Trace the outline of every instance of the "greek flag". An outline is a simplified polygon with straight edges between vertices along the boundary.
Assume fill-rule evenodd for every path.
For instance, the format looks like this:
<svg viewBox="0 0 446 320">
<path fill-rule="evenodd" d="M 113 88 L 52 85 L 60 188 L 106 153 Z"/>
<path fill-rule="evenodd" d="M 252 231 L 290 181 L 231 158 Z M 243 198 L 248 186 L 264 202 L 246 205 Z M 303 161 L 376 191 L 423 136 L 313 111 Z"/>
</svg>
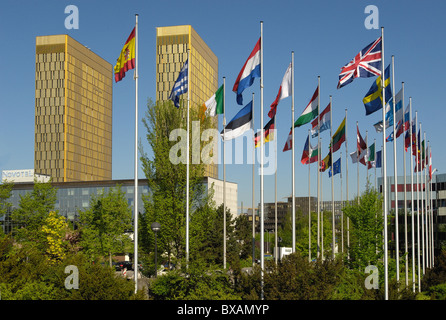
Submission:
<svg viewBox="0 0 446 320">
<path fill-rule="evenodd" d="M 187 93 L 188 89 L 188 59 L 184 64 L 172 89 L 169 99 L 173 101 L 175 106 L 178 108 L 180 107 L 179 102 L 179 96 L 182 94 Z"/>
</svg>

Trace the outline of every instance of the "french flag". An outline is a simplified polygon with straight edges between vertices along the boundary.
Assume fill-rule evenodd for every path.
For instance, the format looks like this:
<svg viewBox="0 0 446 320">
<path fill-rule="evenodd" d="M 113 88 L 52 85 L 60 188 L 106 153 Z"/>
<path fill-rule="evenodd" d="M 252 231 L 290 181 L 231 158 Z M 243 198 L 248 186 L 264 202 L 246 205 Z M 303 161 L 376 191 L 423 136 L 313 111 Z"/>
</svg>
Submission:
<svg viewBox="0 0 446 320">
<path fill-rule="evenodd" d="M 260 71 L 260 55 L 261 37 L 259 39 L 250 55 L 245 63 L 238 76 L 233 87 L 233 92 L 237 93 L 237 102 L 239 105 L 243 105 L 243 100 L 242 93 L 245 89 L 253 84 L 255 78 L 261 76 Z"/>
</svg>

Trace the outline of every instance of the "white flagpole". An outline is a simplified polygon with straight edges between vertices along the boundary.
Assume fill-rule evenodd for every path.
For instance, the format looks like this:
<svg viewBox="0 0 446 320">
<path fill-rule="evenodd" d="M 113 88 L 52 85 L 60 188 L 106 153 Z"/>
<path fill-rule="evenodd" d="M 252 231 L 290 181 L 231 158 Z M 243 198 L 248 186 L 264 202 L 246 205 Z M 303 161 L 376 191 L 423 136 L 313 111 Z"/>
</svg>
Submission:
<svg viewBox="0 0 446 320">
<path fill-rule="evenodd" d="M 276 252 L 275 257 L 275 262 L 277 266 L 278 260 L 278 239 L 277 230 L 278 232 L 277 223 L 277 168 L 278 170 L 277 163 L 277 135 L 274 135 L 274 139 L 273 144 L 274 142 L 275 158 L 275 166 L 276 164 L 275 173 L 275 248 Z M 274 115 L 274 132 L 277 133 L 276 118 Z"/>
<path fill-rule="evenodd" d="M 252 166 L 252 264 L 254 268 L 255 262 L 255 158 L 256 160 L 255 153 L 255 137 L 254 114 L 255 114 L 254 109 L 254 93 L 252 93 L 252 115 L 253 133 L 253 137 L 254 141 L 253 145 L 252 156 L 253 161 Z"/>
<path fill-rule="evenodd" d="M 343 208 L 344 208 L 343 201 L 343 195 L 342 176 L 342 171 L 343 173 L 342 166 L 342 151 L 340 151 L 341 166 L 340 177 L 340 190 L 341 208 L 340 218 L 341 224 L 341 251 L 343 254 L 344 250 L 344 233 Z"/>
<path fill-rule="evenodd" d="M 419 174 L 418 170 L 416 175 L 417 195 L 417 258 L 418 268 L 417 272 L 418 276 L 418 291 L 421 292 L 421 283 L 420 270 L 421 266 L 420 261 L 420 223 L 419 212 L 420 208 L 419 201 Z M 416 149 L 415 160 L 415 164 L 416 168 L 418 166 L 417 162 L 418 150 L 419 152 L 418 146 L 419 140 L 417 132 L 418 132 L 418 126 L 417 111 L 416 113 L 416 119 L 415 123 L 416 129 L 415 133 L 416 135 Z"/>
<path fill-rule="evenodd" d="M 359 161 L 360 151 L 357 146 L 357 149 L 357 183 L 357 203 L 359 206 L 360 200 L 360 196 L 359 191 L 360 187 L 359 174 Z M 359 137 L 358 134 L 360 133 L 358 127 L 358 121 L 356 121 L 357 129 L 357 142 Z"/>
<path fill-rule="evenodd" d="M 376 150 L 376 139 L 374 139 L 375 151 L 374 157 L 375 161 L 374 175 L 375 183 L 374 182 L 375 189 L 376 191 L 377 185 L 377 181 L 376 170 L 377 158 L 376 153 L 377 155 Z"/>
<path fill-rule="evenodd" d="M 425 258 L 426 254 L 425 245 L 425 239 L 424 232 L 425 234 L 424 221 L 424 196 L 422 188 L 423 186 L 423 182 L 422 157 L 421 150 L 419 150 L 419 157 L 419 166 L 419 168 L 417 163 L 417 167 L 418 173 L 420 176 L 420 198 L 421 200 L 420 205 L 421 215 L 420 222 L 421 232 L 422 254 L 421 258 L 422 262 L 422 270 L 423 276 L 425 273 Z M 423 140 L 421 139 L 422 135 L 422 125 L 420 121 L 420 147 L 423 148 L 421 144 Z"/>
<path fill-rule="evenodd" d="M 138 52 L 138 14 L 135 14 L 135 70 L 134 74 L 135 86 L 135 135 L 134 166 L 134 270 L 135 292 L 136 293 L 138 289 L 138 282 L 137 284 L 138 274 L 138 67 L 139 63 Z"/>
<path fill-rule="evenodd" d="M 263 301 L 263 284 L 264 262 L 264 197 L 263 193 L 264 181 L 264 175 L 263 166 L 264 158 L 263 160 L 264 152 L 264 136 L 263 113 L 263 50 L 264 46 L 263 39 L 263 21 L 260 22 L 261 40 L 260 57 L 261 61 L 260 72 L 261 73 L 260 80 L 260 117 L 261 121 L 260 126 L 261 139 L 260 144 L 260 199 L 261 206 L 260 215 L 260 242 L 261 255 L 260 259 L 261 265 L 261 298 Z"/>
<path fill-rule="evenodd" d="M 410 161 L 411 183 L 411 228 L 412 250 L 412 277 L 413 293 L 416 289 L 415 284 L 416 283 L 415 278 L 415 234 L 414 203 L 414 192 L 413 165 L 413 158 L 412 153 L 413 145 L 412 147 L 413 142 L 413 138 L 412 129 L 413 125 L 412 114 L 412 99 L 413 98 L 409 97 L 410 127 L 409 126 L 410 144 L 409 149 Z"/>
<path fill-rule="evenodd" d="M 335 258 L 335 222 L 334 203 L 334 169 L 333 162 L 334 164 L 333 153 L 333 142 L 332 127 L 333 129 L 332 122 L 332 112 L 333 108 L 332 103 L 332 96 L 330 95 L 330 137 L 331 142 L 330 146 L 331 166 L 332 175 L 331 176 L 331 184 L 332 206 L 332 255 L 333 261 Z"/>
<path fill-rule="evenodd" d="M 348 127 L 347 122 L 347 109 L 345 109 L 345 142 L 346 162 L 346 197 L 347 205 L 349 205 L 349 191 L 348 187 L 349 183 L 348 178 L 348 160 L 349 162 L 348 156 L 349 156 L 347 143 L 348 139 L 347 130 Z M 349 219 L 348 216 L 346 221 L 347 235 L 347 256 L 349 259 L 349 247 L 350 243 L 349 238 Z"/>
<path fill-rule="evenodd" d="M 309 161 L 308 167 L 309 165 L 308 178 L 308 213 L 309 239 L 309 248 L 308 246 L 309 254 L 309 262 L 311 262 L 311 210 L 310 185 L 311 187 L 310 180 L 311 175 L 310 177 L 311 172 L 310 169 L 311 164 Z M 310 134 L 311 130 L 309 129 L 308 128 L 308 132 L 309 150 L 310 148 Z"/>
<path fill-rule="evenodd" d="M 320 97 L 321 93 L 320 86 L 320 76 L 318 76 L 318 157 L 317 178 L 317 211 L 318 209 L 317 216 L 317 257 L 319 257 L 320 243 L 320 233 L 321 235 L 320 228 L 320 205 L 321 191 L 320 193 L 321 185 L 320 187 L 321 181 L 320 173 L 321 157 L 321 152 L 320 131 L 319 111 L 320 109 Z"/>
<path fill-rule="evenodd" d="M 425 218 L 425 233 L 426 241 L 425 239 L 426 247 L 426 268 L 430 268 L 429 258 L 430 256 L 430 251 L 429 246 L 430 248 L 429 237 L 429 229 L 428 208 L 428 192 L 427 183 L 428 183 L 426 174 L 427 172 L 426 168 L 427 170 L 426 156 L 428 153 L 428 145 L 426 137 L 426 132 L 424 132 L 425 150 L 425 156 L 423 160 L 425 164 L 424 167 L 424 186 L 425 202 L 424 206 Z"/>
<path fill-rule="evenodd" d="M 223 190 L 223 268 L 226 269 L 226 171 L 225 166 L 226 168 L 225 161 L 225 144 L 226 136 L 225 138 L 226 129 L 225 104 L 225 77 L 223 77 L 223 126 L 224 135 L 225 139 L 223 139 Z"/>
<path fill-rule="evenodd" d="M 321 205 L 320 216 L 320 224 L 321 232 L 320 230 L 321 242 L 321 258 L 323 262 L 324 260 L 324 229 L 323 225 L 324 219 L 324 209 Z M 322 203 L 323 195 L 323 177 L 320 171 L 320 167 L 319 170 L 318 169 L 321 178 L 320 183 L 320 203 Z M 322 151 L 322 137 L 321 140 L 321 148 L 320 148 Z M 320 136 L 320 131 L 319 134 Z"/>
<path fill-rule="evenodd" d="M 291 75 L 291 90 L 292 94 L 291 107 L 291 116 L 292 138 L 292 252 L 294 253 L 296 249 L 296 237 L 295 214 L 295 146 L 295 140 L 294 131 L 295 133 L 294 122 L 295 115 L 294 108 L 294 51 L 292 51 L 292 59 L 291 64 L 292 62 Z"/>
<path fill-rule="evenodd" d="M 386 152 L 386 141 L 385 118 L 386 113 L 385 109 L 385 74 L 384 51 L 384 27 L 381 27 L 382 54 L 382 79 L 381 83 L 382 87 L 383 105 L 382 112 L 383 130 L 382 134 L 383 144 L 382 155 L 383 183 L 383 190 L 384 224 L 384 273 L 385 295 L 385 300 L 388 300 L 388 249 L 387 218 L 388 211 L 387 194 L 387 183 Z"/>
<path fill-rule="evenodd" d="M 425 274 L 425 270 L 427 266 L 428 249 L 428 245 L 426 236 L 427 230 L 427 220 L 426 218 L 427 216 L 425 208 L 425 204 L 427 200 L 425 192 L 423 190 L 423 185 L 424 187 L 426 182 L 425 177 L 425 171 L 423 168 L 423 163 L 425 160 L 423 156 L 422 152 L 420 152 L 420 171 L 422 182 L 422 190 L 421 188 L 422 200 L 421 204 L 422 206 L 422 223 L 423 245 L 423 275 Z M 426 134 L 424 131 L 424 146 L 422 146 L 424 151 L 426 152 Z"/>
<path fill-rule="evenodd" d="M 399 282 L 399 234 L 398 211 L 398 198 L 397 185 L 398 187 L 397 178 L 398 178 L 397 171 L 397 163 L 396 140 L 396 127 L 395 92 L 395 82 L 394 59 L 393 54 L 391 58 L 392 66 L 392 83 L 393 91 L 392 95 L 393 105 L 393 140 L 394 162 L 394 187 L 395 219 L 395 245 L 396 267 L 396 281 Z"/>
<path fill-rule="evenodd" d="M 407 181 L 406 176 L 406 158 L 405 145 L 404 134 L 405 130 L 403 129 L 403 143 L 402 142 L 403 148 L 403 158 L 404 192 L 404 217 L 405 221 L 404 223 L 405 229 L 404 234 L 405 232 L 405 257 L 406 255 L 405 264 L 405 281 L 406 289 L 408 286 L 408 267 L 409 269 L 408 260 L 408 238 L 407 211 L 407 189 L 406 185 Z M 402 124 L 403 128 L 404 128 L 405 124 L 405 118 L 404 120 L 405 113 L 404 86 L 404 82 L 402 82 L 402 97 L 403 119 L 403 123 Z"/>
<path fill-rule="evenodd" d="M 190 83 L 190 71 L 191 67 L 190 54 L 190 48 L 187 49 L 188 72 L 187 81 L 188 81 L 187 100 L 187 145 L 186 156 L 187 160 L 186 165 L 186 265 L 188 265 L 189 259 L 189 162 L 190 164 L 189 155 L 190 142 L 189 136 L 190 126 L 189 121 L 190 123 L 190 90 L 191 92 Z"/>
</svg>

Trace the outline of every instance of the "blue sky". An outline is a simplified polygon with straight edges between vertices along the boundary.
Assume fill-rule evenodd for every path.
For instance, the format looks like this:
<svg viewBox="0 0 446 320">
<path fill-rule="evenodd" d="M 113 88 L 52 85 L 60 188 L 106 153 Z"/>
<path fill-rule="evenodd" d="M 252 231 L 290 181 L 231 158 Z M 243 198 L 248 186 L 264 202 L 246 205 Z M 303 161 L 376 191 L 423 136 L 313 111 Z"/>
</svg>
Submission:
<svg viewBox="0 0 446 320">
<path fill-rule="evenodd" d="M 412 96 L 413 105 L 433 150 L 433 166 L 440 173 L 446 172 L 445 164 L 441 161 L 445 156 L 443 137 L 446 115 L 443 104 L 446 62 L 444 58 L 446 25 L 443 23 L 446 1 L 374 1 L 342 0 L 337 1 L 237 0 L 215 1 L 211 0 L 177 1 L 9 1 L 0 12 L 0 37 L 3 74 L 0 78 L 0 108 L 1 112 L 0 141 L 0 170 L 26 169 L 33 168 L 34 159 L 35 37 L 41 35 L 68 34 L 114 65 L 124 43 L 134 25 L 135 13 L 139 13 L 139 120 L 144 116 L 147 98 L 155 98 L 155 45 L 156 27 L 174 25 L 191 24 L 219 59 L 219 82 L 226 76 L 226 114 L 228 122 L 240 109 L 231 90 L 236 77 L 260 35 L 260 21 L 264 21 L 264 123 L 268 122 L 267 111 L 274 100 L 291 57 L 291 51 L 295 51 L 295 117 L 297 118 L 308 103 L 317 85 L 317 77 L 321 76 L 321 108 L 329 103 L 329 94 L 333 99 L 333 132 L 338 127 L 348 108 L 347 137 L 351 153 L 355 145 L 357 120 L 362 136 L 367 130 L 369 142 L 377 139 L 378 150 L 383 137 L 376 133 L 372 125 L 381 119 L 381 111 L 366 117 L 362 100 L 375 78 L 359 78 L 341 89 L 336 89 L 340 69 L 362 49 L 380 36 L 380 30 L 365 28 L 364 21 L 369 15 L 363 12 L 367 5 L 375 5 L 379 10 L 379 25 L 385 27 L 385 66 L 395 57 L 395 92 L 401 88 L 401 82 L 405 82 L 405 105 Z M 113 86 L 113 179 L 133 179 L 134 103 L 134 82 L 131 76 Z M 291 98 L 286 98 L 279 103 L 277 116 L 278 138 L 278 201 L 291 194 L 291 152 L 281 152 L 290 128 Z M 251 205 L 251 166 L 231 164 L 226 167 L 226 180 L 238 183 L 238 202 L 244 201 L 244 208 Z M 296 196 L 308 196 L 308 167 L 301 164 L 300 159 L 309 125 L 296 129 Z M 79 8 L 79 29 L 66 30 L 64 7 L 73 4 Z M 259 83 L 258 78 L 244 94 L 245 102 L 249 101 L 252 91 L 256 96 L 255 113 L 255 129 L 260 128 Z M 265 202 L 274 201 L 274 176 L 265 176 Z M 349 164 L 349 191 L 351 198 L 356 192 L 356 165 Z M 327 172 L 323 176 L 323 199 L 331 200 L 331 185 Z M 398 173 L 402 174 L 402 138 L 397 139 Z M 388 174 L 393 176 L 393 144 L 388 143 Z M 145 137 L 145 129 L 140 122 L 139 133 L 146 151 L 150 153 Z M 312 165 L 312 195 L 316 194 L 316 167 Z M 360 188 L 364 188 L 366 170 L 360 166 Z M 322 133 L 323 150 L 327 150 L 329 135 L 328 131 Z M 339 199 L 339 176 L 336 175 L 335 199 Z M 256 203 L 259 199 L 259 184 L 256 188 Z M 339 159 L 339 150 L 334 156 L 334 160 Z M 345 145 L 341 149 L 345 161 Z M 343 184 L 345 197 L 345 174 Z"/>
</svg>

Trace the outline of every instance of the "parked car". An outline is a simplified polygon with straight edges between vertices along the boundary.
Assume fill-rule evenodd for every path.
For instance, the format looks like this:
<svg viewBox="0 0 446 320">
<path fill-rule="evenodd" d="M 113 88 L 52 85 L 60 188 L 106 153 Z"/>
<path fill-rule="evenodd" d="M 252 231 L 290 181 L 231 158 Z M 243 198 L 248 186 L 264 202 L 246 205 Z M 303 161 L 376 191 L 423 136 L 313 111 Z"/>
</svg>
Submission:
<svg viewBox="0 0 446 320">
<path fill-rule="evenodd" d="M 114 263 L 115 265 L 115 270 L 118 271 L 122 271 L 125 267 L 128 270 L 133 270 L 133 263 L 130 261 L 119 261 Z"/>
</svg>

